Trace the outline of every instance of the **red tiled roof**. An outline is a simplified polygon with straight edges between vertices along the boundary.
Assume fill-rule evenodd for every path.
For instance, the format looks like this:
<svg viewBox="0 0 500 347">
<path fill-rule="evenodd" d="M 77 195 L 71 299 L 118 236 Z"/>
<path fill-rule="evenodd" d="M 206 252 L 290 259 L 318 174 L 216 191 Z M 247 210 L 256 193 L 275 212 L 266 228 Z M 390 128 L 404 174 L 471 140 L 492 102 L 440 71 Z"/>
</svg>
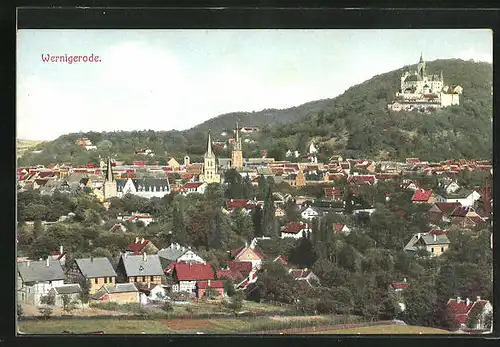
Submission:
<svg viewBox="0 0 500 347">
<path fill-rule="evenodd" d="M 334 224 L 334 230 L 336 231 L 340 231 L 344 228 L 345 224 Z"/>
<path fill-rule="evenodd" d="M 437 207 L 444 213 L 449 214 L 453 212 L 453 210 L 462 205 L 458 202 L 453 202 L 449 203 L 435 203 L 436 207 Z"/>
<path fill-rule="evenodd" d="M 289 264 L 285 257 L 284 257 L 281 255 L 279 255 L 274 261 L 278 260 L 279 259 L 284 265 L 288 265 Z"/>
<path fill-rule="evenodd" d="M 229 199 L 227 200 L 226 201 L 226 208 L 229 210 L 240 208 L 245 209 L 250 209 L 254 207 L 255 206 L 254 204 L 249 202 L 249 200 L 241 199 Z"/>
<path fill-rule="evenodd" d="M 428 201 L 429 199 L 432 195 L 433 191 L 431 190 L 425 190 L 421 189 L 416 191 L 415 192 L 413 195 L 411 200 L 414 201 Z"/>
<path fill-rule="evenodd" d="M 186 183 L 183 187 L 185 189 L 197 189 L 204 183 L 198 182 L 190 182 Z"/>
<path fill-rule="evenodd" d="M 298 278 L 304 278 L 308 276 L 311 272 L 311 270 L 301 269 L 295 269 L 290 272 L 293 277 L 297 279 Z"/>
<path fill-rule="evenodd" d="M 190 264 L 176 263 L 174 269 L 175 275 L 176 273 L 176 278 L 180 281 L 207 280 L 214 280 L 214 274 L 210 265 L 208 264 Z"/>
<path fill-rule="evenodd" d="M 210 285 L 208 285 L 208 281 L 198 281 L 197 283 L 198 289 L 217 288 L 224 288 L 224 285 L 222 281 L 210 281 Z"/>
<path fill-rule="evenodd" d="M 238 287 L 246 287 L 248 284 L 249 280 L 247 278 L 246 280 L 239 284 Z"/>
<path fill-rule="evenodd" d="M 365 183 L 369 183 L 373 185 L 375 181 L 375 176 L 373 175 L 352 175 L 354 176 L 350 176 L 348 180 L 349 182 L 353 182 L 360 183 L 360 182 Z"/>
<path fill-rule="evenodd" d="M 452 217 L 465 217 L 468 212 L 470 211 L 470 207 L 468 206 L 463 206 L 459 205 L 461 206 L 456 207 L 451 214 Z"/>
<path fill-rule="evenodd" d="M 394 282 L 390 285 L 395 289 L 407 289 L 409 285 L 408 283 L 400 283 Z"/>
<path fill-rule="evenodd" d="M 238 271 L 243 275 L 245 275 L 251 272 L 253 266 L 252 262 L 246 261 L 228 261 L 227 264 L 230 270 L 233 271 Z"/>
<path fill-rule="evenodd" d="M 232 280 L 236 280 L 243 279 L 243 277 L 244 277 L 240 271 L 236 270 L 216 270 L 216 275 L 217 279 L 222 279 L 227 278 Z"/>
<path fill-rule="evenodd" d="M 339 197 L 341 195 L 341 191 L 340 188 L 324 188 L 324 192 L 326 197 Z"/>
<path fill-rule="evenodd" d="M 141 252 L 146 246 L 150 241 L 145 239 L 143 240 L 141 239 L 140 238 L 136 244 L 135 240 L 127 247 L 127 251 L 136 252 Z"/>
<path fill-rule="evenodd" d="M 281 231 L 287 233 L 292 233 L 296 234 L 300 232 L 302 230 L 309 230 L 309 227 L 305 224 L 291 222 Z"/>
</svg>

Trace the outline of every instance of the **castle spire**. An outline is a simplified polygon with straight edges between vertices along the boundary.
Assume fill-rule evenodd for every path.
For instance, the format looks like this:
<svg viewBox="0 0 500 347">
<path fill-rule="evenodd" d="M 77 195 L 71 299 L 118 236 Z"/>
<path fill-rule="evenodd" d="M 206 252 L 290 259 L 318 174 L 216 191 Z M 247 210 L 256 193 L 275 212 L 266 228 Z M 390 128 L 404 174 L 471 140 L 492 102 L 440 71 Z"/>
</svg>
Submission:
<svg viewBox="0 0 500 347">
<path fill-rule="evenodd" d="M 114 175 L 113 177 L 112 166 L 111 159 L 109 156 L 108 158 L 106 172 L 106 176 L 105 180 L 110 182 L 114 181 Z"/>
<path fill-rule="evenodd" d="M 421 54 L 419 62 L 421 63 L 425 62 L 423 60 L 423 55 L 421 51 Z"/>
<path fill-rule="evenodd" d="M 207 156 L 211 156 L 213 155 L 211 141 L 210 128 L 208 131 L 208 135 L 207 150 L 206 154 Z"/>
</svg>

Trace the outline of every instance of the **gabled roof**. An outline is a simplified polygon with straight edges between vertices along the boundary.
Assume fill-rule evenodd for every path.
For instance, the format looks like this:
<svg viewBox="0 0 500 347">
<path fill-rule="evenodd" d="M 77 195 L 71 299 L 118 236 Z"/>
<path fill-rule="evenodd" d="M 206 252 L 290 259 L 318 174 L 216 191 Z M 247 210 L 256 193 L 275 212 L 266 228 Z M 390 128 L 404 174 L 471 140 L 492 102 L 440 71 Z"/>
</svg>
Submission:
<svg viewBox="0 0 500 347">
<path fill-rule="evenodd" d="M 449 244 L 451 243 L 446 235 L 446 233 L 436 229 L 426 233 L 414 234 L 413 236 L 404 248 L 405 251 L 416 251 L 417 247 L 416 246 L 417 242 L 421 242 L 426 245 L 430 246 L 431 245 L 438 245 Z"/>
<path fill-rule="evenodd" d="M 121 255 L 121 261 L 123 262 L 126 274 L 127 277 L 134 276 L 159 276 L 163 275 L 163 269 L 158 255 L 144 254 L 139 255 Z"/>
<path fill-rule="evenodd" d="M 227 278 L 233 280 L 239 280 L 244 278 L 243 274 L 240 271 L 236 270 L 216 270 L 216 275 L 217 279 L 223 279 Z"/>
<path fill-rule="evenodd" d="M 47 266 L 47 260 L 43 260 L 39 261 L 31 261 L 21 262 L 17 263 L 18 272 L 23 282 L 39 282 L 60 280 L 64 280 L 65 277 L 63 269 L 59 261 L 49 260 L 49 266 Z"/>
<path fill-rule="evenodd" d="M 138 292 L 138 289 L 134 283 L 118 283 L 114 285 L 107 284 L 102 287 L 101 287 L 100 291 L 103 290 L 107 292 L 108 293 L 117 293 L 134 292 Z"/>
<path fill-rule="evenodd" d="M 255 204 L 249 200 L 245 199 L 230 199 L 226 200 L 226 208 L 229 210 L 240 208 L 243 209 L 250 209 L 256 206 L 255 205 Z"/>
<path fill-rule="evenodd" d="M 227 264 L 230 270 L 233 271 L 237 271 L 244 275 L 245 275 L 251 272 L 253 267 L 253 263 L 249 261 L 228 261 Z"/>
<path fill-rule="evenodd" d="M 289 264 L 285 257 L 281 255 L 280 255 L 274 259 L 273 262 L 280 261 L 282 264 L 287 265 Z"/>
<path fill-rule="evenodd" d="M 157 253 L 160 257 L 171 261 L 175 261 L 183 255 L 190 250 L 188 247 L 181 246 L 177 244 L 171 244 L 169 247 L 161 249 Z"/>
<path fill-rule="evenodd" d="M 197 189 L 204 184 L 200 182 L 189 182 L 185 184 L 184 185 L 182 188 L 187 189 Z"/>
<path fill-rule="evenodd" d="M 126 250 L 132 252 L 141 252 L 150 242 L 150 241 L 143 238 L 141 239 L 136 239 L 130 244 L 129 245 Z M 135 216 L 133 217 L 137 217 L 139 216 Z"/>
<path fill-rule="evenodd" d="M 435 203 L 435 206 L 442 212 L 446 214 L 449 214 L 453 212 L 453 210 L 462 205 L 458 202 L 452 202 L 448 203 Z"/>
<path fill-rule="evenodd" d="M 434 192 L 431 190 L 418 189 L 420 190 L 416 190 L 413 195 L 411 200 L 414 201 L 420 201 L 424 202 L 429 200 Z"/>
<path fill-rule="evenodd" d="M 409 284 L 405 282 L 396 282 L 394 281 L 391 285 L 393 289 L 407 289 L 409 286 Z"/>
<path fill-rule="evenodd" d="M 468 206 L 458 206 L 451 212 L 451 216 L 454 217 L 465 217 L 469 212 L 473 212 L 474 210 L 472 207 Z"/>
<path fill-rule="evenodd" d="M 291 275 L 296 279 L 304 279 L 308 277 L 312 272 L 310 269 L 292 269 L 290 272 Z"/>
<path fill-rule="evenodd" d="M 214 275 L 213 270 L 209 264 L 188 264 L 176 263 L 174 269 L 174 273 L 177 278 L 177 280 L 182 281 L 188 281 L 209 280 L 214 280 Z"/>
<path fill-rule="evenodd" d="M 72 294 L 79 293 L 81 290 L 81 288 L 79 284 L 68 284 L 63 286 L 53 287 L 53 288 L 57 295 L 58 294 L 62 294 L 60 295 L 67 294 Z"/>
<path fill-rule="evenodd" d="M 108 258 L 102 257 L 97 258 L 85 258 L 75 259 L 75 262 L 80 270 L 83 276 L 87 278 L 108 277 L 116 277 L 117 275 L 111 263 Z"/>
<path fill-rule="evenodd" d="M 310 227 L 306 224 L 292 222 L 290 223 L 282 229 L 282 232 L 287 233 L 291 233 L 296 234 L 300 232 L 302 230 L 310 230 Z"/>
<path fill-rule="evenodd" d="M 342 231 L 343 228 L 344 230 L 345 224 L 340 224 L 336 223 L 335 225 L 334 223 L 334 230 L 337 231 Z"/>
</svg>

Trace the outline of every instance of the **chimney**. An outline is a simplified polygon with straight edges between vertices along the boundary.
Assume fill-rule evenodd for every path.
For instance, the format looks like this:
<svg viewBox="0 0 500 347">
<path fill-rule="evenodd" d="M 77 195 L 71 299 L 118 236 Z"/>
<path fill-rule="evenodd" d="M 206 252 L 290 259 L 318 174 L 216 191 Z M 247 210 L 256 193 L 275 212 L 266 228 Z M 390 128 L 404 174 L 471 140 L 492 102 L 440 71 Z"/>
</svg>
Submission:
<svg viewBox="0 0 500 347">
<path fill-rule="evenodd" d="M 46 260 L 46 266 L 49 267 L 50 265 L 50 256 L 48 256 Z"/>
<path fill-rule="evenodd" d="M 142 245 L 144 243 L 145 239 L 143 237 L 141 240 Z"/>
<path fill-rule="evenodd" d="M 90 261 L 93 262 L 94 260 L 94 258 L 91 254 L 90 259 Z"/>
<path fill-rule="evenodd" d="M 404 277 L 403 282 L 406 283 L 407 281 L 406 277 L 405 279 Z"/>
<path fill-rule="evenodd" d="M 146 252 L 143 252 L 143 261 L 147 261 L 147 256 Z"/>
<path fill-rule="evenodd" d="M 481 297 L 479 296 L 477 296 L 476 299 L 477 302 L 481 300 Z"/>
<path fill-rule="evenodd" d="M 249 242 L 245 241 L 245 247 L 248 247 L 248 243 Z"/>
<path fill-rule="evenodd" d="M 434 242 L 438 241 L 437 240 L 437 236 L 435 233 L 433 236 Z"/>
<path fill-rule="evenodd" d="M 417 233 L 417 239 L 420 239 L 421 235 L 421 233 Z"/>
<path fill-rule="evenodd" d="M 458 296 L 456 299 L 457 303 L 460 303 L 461 301 L 461 297 Z"/>
<path fill-rule="evenodd" d="M 208 282 L 208 286 L 209 288 L 211 284 L 211 280 L 209 278 Z"/>
<path fill-rule="evenodd" d="M 135 243 L 138 243 L 139 239 L 137 236 L 135 239 Z"/>
<path fill-rule="evenodd" d="M 466 298 L 466 305 L 467 307 L 470 303 L 470 299 L 468 298 Z"/>
<path fill-rule="evenodd" d="M 63 254 L 63 247 L 61 244 L 59 252 L 61 254 Z"/>
<path fill-rule="evenodd" d="M 27 267 L 31 266 L 30 265 L 30 260 L 27 260 Z"/>
</svg>

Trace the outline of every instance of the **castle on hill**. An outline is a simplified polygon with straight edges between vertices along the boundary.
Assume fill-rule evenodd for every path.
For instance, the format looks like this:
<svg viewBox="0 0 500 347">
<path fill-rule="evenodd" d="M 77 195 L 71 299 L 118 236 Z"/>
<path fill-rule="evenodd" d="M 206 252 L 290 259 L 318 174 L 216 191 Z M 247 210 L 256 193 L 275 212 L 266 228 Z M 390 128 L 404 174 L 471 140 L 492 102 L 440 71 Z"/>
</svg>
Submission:
<svg viewBox="0 0 500 347">
<path fill-rule="evenodd" d="M 407 71 L 402 74 L 400 88 L 396 95 L 395 100 L 387 106 L 391 111 L 401 111 L 422 110 L 422 111 L 455 105 L 459 105 L 459 96 L 462 92 L 462 87 L 455 85 L 448 86 L 444 84 L 443 73 L 437 74 L 427 74 L 426 68 L 426 64 L 421 54 L 420 60 L 416 68 L 413 72 Z"/>
</svg>

